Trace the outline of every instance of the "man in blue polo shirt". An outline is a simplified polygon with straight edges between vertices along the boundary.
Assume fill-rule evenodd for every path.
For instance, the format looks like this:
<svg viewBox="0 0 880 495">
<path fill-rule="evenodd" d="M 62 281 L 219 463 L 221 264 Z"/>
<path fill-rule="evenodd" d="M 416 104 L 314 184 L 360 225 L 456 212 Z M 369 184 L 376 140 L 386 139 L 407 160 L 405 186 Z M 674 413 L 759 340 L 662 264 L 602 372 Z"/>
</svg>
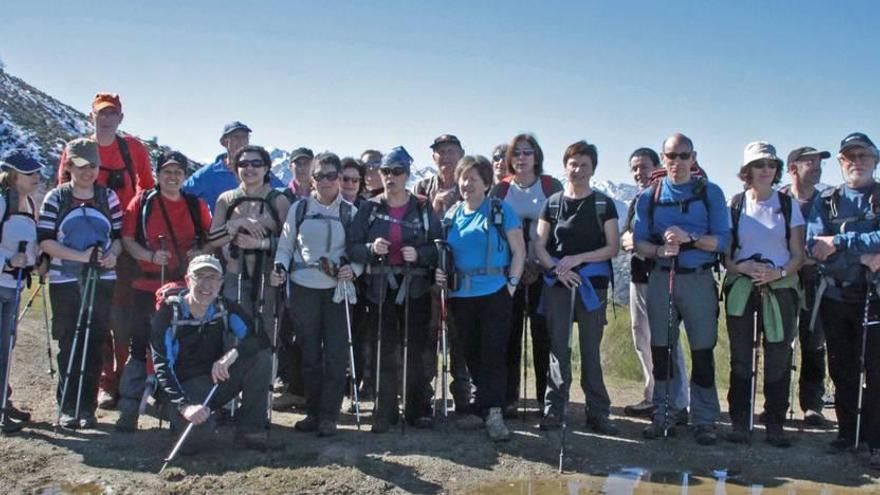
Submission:
<svg viewBox="0 0 880 495">
<path fill-rule="evenodd" d="M 217 156 L 214 162 L 203 166 L 191 175 L 184 183 L 182 190 L 195 195 L 206 201 L 206 202 L 213 213 L 218 196 L 228 190 L 236 188 L 239 184 L 239 180 L 227 157 L 234 155 L 236 151 L 249 144 L 250 128 L 240 121 L 234 121 L 225 125 L 219 142 L 227 151 Z M 284 184 L 275 176 L 271 174 L 271 183 L 273 188 L 283 188 Z"/>
<path fill-rule="evenodd" d="M 638 197 L 634 227 L 636 250 L 643 258 L 657 260 L 648 279 L 647 307 L 650 329 L 655 382 L 653 401 L 656 407 L 652 424 L 643 431 L 643 436 L 650 439 L 672 432 L 670 403 L 679 393 L 676 381 L 671 380 L 672 367 L 670 362 L 679 338 L 679 323 L 683 321 L 690 345 L 693 364 L 690 403 L 696 441 L 703 446 L 716 443 L 715 422 L 721 413 L 715 380 L 713 351 L 717 341 L 718 308 L 717 287 L 712 271 L 718 255 L 726 249 L 730 239 L 729 213 L 721 189 L 704 178 L 691 176 L 696 164 L 696 154 L 691 139 L 677 132 L 664 141 L 662 159 L 668 174 Z M 674 270 L 674 279 L 670 282 L 670 270 Z M 673 290 L 671 301 L 669 291 L 671 286 Z"/>
</svg>

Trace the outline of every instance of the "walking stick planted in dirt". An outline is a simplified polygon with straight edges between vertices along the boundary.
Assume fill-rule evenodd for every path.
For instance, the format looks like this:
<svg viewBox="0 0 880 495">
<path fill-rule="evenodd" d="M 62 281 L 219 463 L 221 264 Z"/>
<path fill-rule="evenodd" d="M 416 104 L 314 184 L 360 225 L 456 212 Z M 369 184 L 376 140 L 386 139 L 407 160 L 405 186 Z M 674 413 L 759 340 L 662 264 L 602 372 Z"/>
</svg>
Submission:
<svg viewBox="0 0 880 495">
<path fill-rule="evenodd" d="M 163 464 L 158 473 L 161 474 L 174 459 L 195 425 L 194 423 L 190 422 L 187 426 L 175 445 L 173 449 L 165 459 Z M 215 383 L 204 400 L 201 404 L 204 407 L 206 407 L 217 390 L 220 385 Z"/>
<path fill-rule="evenodd" d="M 567 428 L 567 419 L 568 399 L 566 395 L 563 401 L 562 414 L 562 421 L 560 441 L 560 448 L 558 469 L 558 473 L 562 475 L 563 469 L 563 465 L 565 454 L 565 443 Z M 570 287 L 570 303 L 568 325 L 568 335 L 567 339 L 568 359 L 571 359 L 572 340 L 576 300 L 577 290 L 577 286 Z M 568 386 L 570 391 L 571 384 L 569 382 Z"/>
<path fill-rule="evenodd" d="M 360 411 L 360 405 L 357 388 L 357 374 L 356 370 L 352 337 L 352 328 L 350 306 L 349 291 L 350 281 L 344 281 L 342 286 L 343 290 L 347 330 L 347 334 L 351 371 L 352 397 L 354 401 L 357 429 L 361 430 Z"/>
<path fill-rule="evenodd" d="M 749 408 L 749 432 L 753 434 L 755 423 L 755 409 L 757 382 L 759 351 L 758 324 L 759 307 L 761 306 L 763 299 L 763 288 L 757 291 L 757 300 L 754 305 L 753 316 L 752 353 L 751 360 L 750 383 Z"/>
<path fill-rule="evenodd" d="M 411 262 L 405 262 L 404 267 L 404 280 L 401 289 L 406 291 L 404 295 L 404 322 L 403 345 L 402 351 L 403 355 L 403 372 L 401 430 L 401 434 L 405 434 L 406 421 L 408 378 L 408 345 L 409 327 L 410 305 L 410 298 L 409 283 L 411 279 Z"/>
<path fill-rule="evenodd" d="M 7 419 L 7 409 L 9 386 L 8 387 L 11 368 L 13 347 L 15 342 L 15 334 L 17 330 L 17 322 L 14 322 L 10 330 L 9 335 L 8 346 L 6 352 L 6 363 L 2 388 L 2 408 L 0 408 L 0 423 L 5 424 Z M 13 315 L 18 314 L 22 285 L 22 281 L 24 270 L 20 268 L 17 270 L 15 296 L 13 306 Z M 27 241 L 20 241 L 18 244 L 18 254 L 24 254 L 27 246 Z"/>
<path fill-rule="evenodd" d="M 521 360 L 522 370 L 522 380 L 520 401 L 521 405 L 521 418 L 524 422 L 527 408 L 528 378 L 528 369 L 529 365 L 528 358 L 528 336 L 530 329 L 528 324 L 529 318 L 529 288 L 526 286 L 522 288 L 524 297 L 524 308 L 522 318 L 522 356 Z M 540 403 L 540 398 L 536 398 Z M 538 413 L 544 413 L 542 411 Z"/>
<path fill-rule="evenodd" d="M 24 306 L 19 313 L 17 311 L 18 316 L 16 322 L 18 325 L 23 320 L 29 311 L 35 300 L 37 295 L 40 291 L 40 287 L 35 287 L 31 294 L 29 296 Z"/>
<path fill-rule="evenodd" d="M 83 342 L 83 347 L 79 375 L 76 405 L 74 418 L 79 419 L 82 399 L 83 379 L 85 372 L 87 358 L 93 313 L 95 292 L 98 278 L 98 260 L 101 256 L 101 248 L 98 243 L 92 251 L 91 270 L 92 283 L 87 297 L 88 301 L 88 310 Z"/>
<path fill-rule="evenodd" d="M 272 417 L 272 401 L 273 395 L 272 384 L 274 383 L 276 375 L 278 371 L 278 343 L 280 330 L 281 316 L 281 309 L 284 303 L 283 293 L 284 289 L 284 283 L 276 289 L 276 299 L 273 321 L 272 356 L 272 363 L 267 405 L 267 420 L 271 425 Z M 275 273 L 279 275 L 284 272 L 283 264 L 277 263 L 274 266 Z"/>
<path fill-rule="evenodd" d="M 48 307 L 49 303 L 46 293 L 45 276 L 40 276 L 39 280 L 42 303 L 43 308 L 42 310 L 46 335 L 46 347 L 48 359 L 48 372 L 54 381 L 55 373 L 52 354 L 52 340 L 48 317 Z"/>
<path fill-rule="evenodd" d="M 378 414 L 380 397 L 380 383 L 381 361 L 382 351 L 381 347 L 382 341 L 383 315 L 383 308 L 385 303 L 387 287 L 387 274 L 384 269 L 385 267 L 385 256 L 379 256 L 378 261 L 380 278 L 379 287 L 379 301 L 377 313 L 376 362 L 375 388 L 374 415 Z"/>
<path fill-rule="evenodd" d="M 448 300 L 447 285 L 441 286 L 440 301 L 440 328 L 441 332 L 439 345 L 441 349 L 441 395 L 443 403 L 443 413 L 444 421 L 448 421 L 448 398 L 447 394 L 448 378 L 448 349 L 447 345 L 448 327 Z M 435 240 L 435 242 L 439 255 L 439 265 L 449 278 L 448 259 L 447 255 L 448 243 L 441 239 Z"/>
<path fill-rule="evenodd" d="M 675 256 L 671 258 L 668 282 L 668 297 L 666 353 L 667 362 L 664 404 L 663 435 L 664 439 L 668 437 L 669 427 L 670 387 L 673 371 L 672 367 L 673 345 L 672 339 L 673 327 L 675 325 L 674 316 L 674 285 L 678 258 Z"/>
<path fill-rule="evenodd" d="M 87 304 L 87 295 L 90 291 L 93 280 L 92 273 L 94 268 L 89 266 L 85 279 L 80 297 L 81 297 L 80 306 L 73 338 L 70 348 L 66 371 L 63 378 L 61 398 L 58 407 L 56 422 L 56 426 L 60 425 L 61 417 L 63 413 L 63 408 L 66 401 L 70 379 L 75 359 L 75 355 L 84 321 L 85 312 Z"/>
<path fill-rule="evenodd" d="M 860 432 L 862 420 L 863 408 L 863 400 L 866 377 L 866 363 L 865 358 L 866 354 L 867 334 L 868 326 L 873 324 L 869 322 L 869 311 L 871 295 L 871 288 L 873 285 L 873 278 L 870 272 L 868 274 L 868 282 L 866 290 L 863 319 L 859 365 L 859 376 L 856 425 L 854 444 L 854 449 L 858 450 L 860 443 Z M 872 323 L 877 325 L 877 322 Z"/>
</svg>

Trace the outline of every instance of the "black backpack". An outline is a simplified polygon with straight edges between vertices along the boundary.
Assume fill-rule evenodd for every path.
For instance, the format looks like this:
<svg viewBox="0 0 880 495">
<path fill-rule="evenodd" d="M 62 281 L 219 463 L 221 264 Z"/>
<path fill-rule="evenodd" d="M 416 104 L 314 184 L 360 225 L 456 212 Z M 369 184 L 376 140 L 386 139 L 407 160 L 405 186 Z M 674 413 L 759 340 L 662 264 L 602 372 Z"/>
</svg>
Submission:
<svg viewBox="0 0 880 495">
<path fill-rule="evenodd" d="M 277 189 L 271 188 L 264 198 L 246 196 L 241 189 L 236 189 L 231 201 L 226 210 L 226 216 L 224 220 L 228 221 L 237 206 L 246 202 L 261 202 L 260 214 L 267 208 L 274 222 L 279 228 L 283 225 L 283 221 L 280 217 L 278 210 L 274 203 L 276 198 L 280 196 L 285 196 L 284 192 Z"/>
<path fill-rule="evenodd" d="M 875 221 L 875 225 L 880 225 L 880 182 L 874 182 L 871 191 L 868 196 L 868 202 L 871 208 L 869 212 L 864 212 L 854 216 L 846 217 L 840 217 L 838 210 L 840 199 L 843 191 L 841 186 L 826 189 L 820 194 L 820 198 L 824 203 L 828 211 L 828 218 L 831 223 L 838 226 L 838 230 L 842 230 L 844 224 L 850 222 L 869 220 Z"/>
<path fill-rule="evenodd" d="M 308 199 L 297 200 L 295 215 L 295 226 L 298 233 L 300 228 L 306 218 L 313 219 L 321 219 L 338 220 L 342 225 L 345 231 L 348 232 L 348 228 L 351 223 L 352 217 L 352 205 L 349 201 L 341 200 L 339 207 L 339 217 L 330 217 L 320 214 L 313 214 L 307 215 L 307 207 Z"/>
<path fill-rule="evenodd" d="M 55 229 L 57 232 L 60 227 L 61 222 L 74 207 L 73 185 L 70 181 L 58 186 L 59 196 L 58 212 L 55 221 Z M 107 218 L 112 224 L 112 216 L 109 204 L 109 199 L 110 189 L 95 183 L 94 186 L 93 206 Z"/>
<path fill-rule="evenodd" d="M 740 192 L 733 196 L 730 207 L 731 211 L 732 232 L 732 240 L 730 253 L 732 257 L 740 247 L 738 229 L 745 203 L 745 192 Z M 793 198 L 781 190 L 776 192 L 778 196 L 782 215 L 784 219 L 786 240 L 786 246 L 788 246 L 791 236 L 790 228 L 793 203 Z"/>
<path fill-rule="evenodd" d="M 161 193 L 157 187 L 142 192 L 140 203 L 141 209 L 138 216 L 135 229 L 135 239 L 142 245 L 146 245 L 146 234 L 145 232 L 146 224 L 152 212 L 153 206 Z M 199 248 L 205 243 L 206 237 L 206 231 L 201 220 L 201 205 L 198 197 L 180 190 L 180 192 L 186 202 L 188 211 L 195 231 L 196 240 L 196 244 Z M 170 232 L 172 230 L 170 221 L 171 219 L 166 217 L 165 221 Z M 165 210 L 160 210 L 164 218 L 166 215 Z"/>
<path fill-rule="evenodd" d="M 36 224 L 36 219 L 34 216 L 38 210 L 35 202 L 29 195 L 27 198 L 29 204 L 34 214 L 30 214 L 20 211 L 18 208 L 19 199 L 18 192 L 14 187 L 4 187 L 0 189 L 0 193 L 5 201 L 6 207 L 1 220 L 0 221 L 0 242 L 2 242 L 3 232 L 2 226 L 13 214 L 26 216 L 32 219 Z"/>
</svg>

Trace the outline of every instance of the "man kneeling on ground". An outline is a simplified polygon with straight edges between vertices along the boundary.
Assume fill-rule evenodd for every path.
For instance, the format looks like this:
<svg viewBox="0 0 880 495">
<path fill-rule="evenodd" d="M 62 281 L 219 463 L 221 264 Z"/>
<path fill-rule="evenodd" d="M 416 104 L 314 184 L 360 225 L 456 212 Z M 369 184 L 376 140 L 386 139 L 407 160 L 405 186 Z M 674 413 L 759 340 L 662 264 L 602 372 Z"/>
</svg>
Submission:
<svg viewBox="0 0 880 495">
<path fill-rule="evenodd" d="M 151 342 L 155 370 L 162 392 L 167 396 L 172 422 L 178 431 L 183 431 L 188 422 L 198 425 L 183 454 L 192 454 L 209 439 L 214 429 L 211 419 L 211 411 L 220 407 L 241 393 L 241 405 L 236 414 L 235 446 L 265 451 L 276 446 L 269 443 L 266 428 L 268 391 L 269 383 L 267 379 L 271 366 L 270 344 L 264 332 L 254 332 L 251 320 L 238 305 L 219 296 L 223 280 L 223 271 L 218 259 L 210 255 L 198 255 L 189 263 L 185 279 L 187 288 L 165 297 L 152 321 Z M 206 405 L 201 405 L 214 384 L 219 384 L 216 392 Z"/>
</svg>

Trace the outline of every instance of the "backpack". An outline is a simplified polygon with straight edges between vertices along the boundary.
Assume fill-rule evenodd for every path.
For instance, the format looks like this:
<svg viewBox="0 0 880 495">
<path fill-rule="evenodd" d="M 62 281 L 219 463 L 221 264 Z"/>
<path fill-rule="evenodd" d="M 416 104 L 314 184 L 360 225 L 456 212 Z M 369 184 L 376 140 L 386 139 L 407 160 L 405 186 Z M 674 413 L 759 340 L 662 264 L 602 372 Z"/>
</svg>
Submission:
<svg viewBox="0 0 880 495">
<path fill-rule="evenodd" d="M 137 181 L 128 145 L 124 137 L 116 135 L 115 140 L 124 164 L 125 165 L 125 169 L 130 178 L 132 190 L 137 191 Z M 112 169 L 102 166 L 99 168 L 112 174 L 114 172 L 119 170 L 117 169 Z"/>
<path fill-rule="evenodd" d="M 414 194 L 412 196 L 417 199 L 418 222 L 410 222 L 398 220 L 385 213 L 378 213 L 377 208 L 382 205 L 381 200 L 374 199 L 370 199 L 371 207 L 368 219 L 368 231 L 371 227 L 377 218 L 391 223 L 395 223 L 414 230 L 423 230 L 424 234 L 424 243 L 430 242 L 429 204 L 426 197 Z"/>
<path fill-rule="evenodd" d="M 696 178 L 696 183 L 693 190 L 694 195 L 689 198 L 682 201 L 660 201 L 660 195 L 662 188 L 663 177 L 666 176 L 666 169 L 659 169 L 652 174 L 652 181 L 649 187 L 650 195 L 650 199 L 648 208 L 649 234 L 654 235 L 654 215 L 656 207 L 678 207 L 682 213 L 688 213 L 690 204 L 695 201 L 702 201 L 706 211 L 708 221 L 710 206 L 708 198 L 707 187 L 708 182 L 704 174 L 700 173 L 691 176 Z"/>
<path fill-rule="evenodd" d="M 279 196 L 285 196 L 285 193 L 277 189 L 271 188 L 264 198 L 246 196 L 241 188 L 237 188 L 232 195 L 231 201 L 226 210 L 225 222 L 229 220 L 236 207 L 241 204 L 247 202 L 257 202 L 261 203 L 260 208 L 260 213 L 262 213 L 267 206 L 270 214 L 275 223 L 279 228 L 283 225 L 283 221 L 280 217 L 278 210 L 274 203 Z"/>
<path fill-rule="evenodd" d="M 307 215 L 307 199 L 301 199 L 297 201 L 295 213 L 295 223 L 296 231 L 299 232 L 300 227 L 306 219 L 326 219 L 340 222 L 347 233 L 352 218 L 352 204 L 344 200 L 341 201 L 339 207 L 339 217 L 332 217 L 319 214 L 313 214 Z"/>
<path fill-rule="evenodd" d="M 26 216 L 31 219 L 36 223 L 36 219 L 33 214 L 29 214 L 18 210 L 18 205 L 19 201 L 18 192 L 14 187 L 4 187 L 0 189 L 0 193 L 5 201 L 6 207 L 4 212 L 0 221 L 0 243 L 2 243 L 3 233 L 3 226 L 5 223 L 13 214 Z M 38 210 L 35 201 L 29 196 L 27 196 L 27 201 L 33 212 L 37 212 Z"/>
<path fill-rule="evenodd" d="M 507 244 L 507 237 L 504 228 L 504 212 L 501 198 L 489 197 L 489 216 L 487 219 L 487 235 L 489 224 L 496 230 L 499 240 L 497 248 L 500 253 Z M 464 207 L 464 201 L 460 201 L 454 206 L 455 210 L 451 218 L 444 218 L 442 225 L 442 233 L 443 239 L 448 240 L 449 233 L 456 218 Z M 487 239 L 486 267 L 489 264 L 491 255 L 491 239 Z"/>
<path fill-rule="evenodd" d="M 193 320 L 180 320 L 182 297 L 182 293 L 189 288 L 184 281 L 173 281 L 167 283 L 158 289 L 155 294 L 155 307 L 156 311 L 160 310 L 164 303 L 172 307 L 173 315 L 171 322 L 172 332 L 172 338 L 176 337 L 177 329 L 179 324 L 192 324 Z M 220 310 L 213 316 L 211 320 L 203 322 L 196 322 L 204 325 L 212 322 L 218 318 L 222 318 L 222 322 L 225 330 L 229 330 L 228 317 L 228 313 L 224 304 L 221 296 L 218 296 L 216 303 Z"/>
<path fill-rule="evenodd" d="M 740 192 L 733 196 L 730 207 L 731 211 L 732 232 L 732 240 L 730 253 L 732 257 L 740 247 L 738 231 L 739 224 L 745 204 L 745 192 Z M 790 228 L 793 202 L 793 198 L 780 189 L 777 193 L 781 207 L 781 212 L 784 219 L 786 243 L 788 247 L 791 236 Z"/>
<path fill-rule="evenodd" d="M 595 207 L 596 219 L 602 244 L 605 244 L 606 240 L 604 229 L 604 218 L 607 213 L 610 198 L 600 191 L 594 189 L 593 193 L 595 196 Z M 558 225 L 561 215 L 563 191 L 558 191 L 547 198 L 547 206 L 548 216 L 553 220 L 553 224 Z"/>
<path fill-rule="evenodd" d="M 72 182 L 67 182 L 58 186 L 59 196 L 58 212 L 55 220 L 55 230 L 57 231 L 62 221 L 74 208 L 74 199 Z M 94 203 L 93 207 L 105 216 L 108 220 L 112 222 L 112 215 L 109 204 L 109 198 L 110 192 L 109 188 L 94 183 L 94 195 L 92 199 Z"/>
<path fill-rule="evenodd" d="M 871 191 L 868 196 L 868 202 L 871 208 L 869 212 L 865 212 L 858 215 L 847 217 L 839 217 L 838 208 L 842 192 L 842 186 L 826 189 L 820 195 L 820 200 L 824 202 L 828 212 L 828 218 L 830 223 L 838 226 L 838 230 L 842 231 L 845 224 L 849 222 L 868 220 L 874 221 L 876 225 L 880 224 L 880 183 L 874 182 Z"/>
<path fill-rule="evenodd" d="M 143 190 L 140 200 L 141 211 L 135 229 L 135 239 L 142 245 L 146 245 L 146 225 L 151 214 L 155 199 L 161 194 L 158 188 Z M 187 204 L 187 208 L 195 231 L 196 239 L 196 245 L 199 247 L 204 244 L 206 236 L 206 232 L 201 220 L 201 205 L 198 197 L 180 190 L 180 192 Z M 169 231 L 171 231 L 170 219 L 167 220 Z"/>
<path fill-rule="evenodd" d="M 492 191 L 492 196 L 501 199 L 505 199 L 511 186 L 514 176 L 508 175 L 495 185 Z M 539 177 L 544 195 L 548 198 L 555 192 L 555 184 L 552 176 L 544 174 L 539 176 Z"/>
</svg>

